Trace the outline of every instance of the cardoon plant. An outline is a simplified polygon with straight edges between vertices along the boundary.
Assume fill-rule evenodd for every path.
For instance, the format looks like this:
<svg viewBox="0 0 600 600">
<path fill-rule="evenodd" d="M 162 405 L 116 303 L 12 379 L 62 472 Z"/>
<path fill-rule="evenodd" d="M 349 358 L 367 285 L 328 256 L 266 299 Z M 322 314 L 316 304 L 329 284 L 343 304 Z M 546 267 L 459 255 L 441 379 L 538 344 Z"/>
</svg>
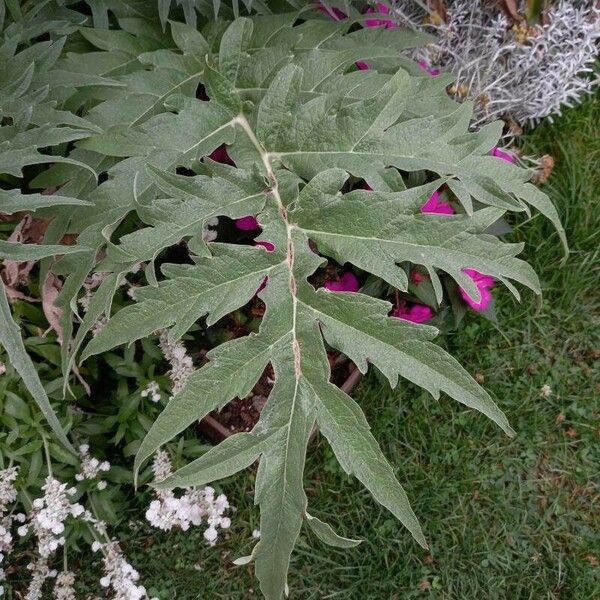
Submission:
<svg viewBox="0 0 600 600">
<path fill-rule="evenodd" d="M 201 487 L 257 464 L 255 499 L 261 510 L 260 537 L 251 556 L 265 598 L 278 600 L 284 596 L 289 559 L 303 525 L 308 525 L 323 542 L 348 548 L 358 542 L 338 535 L 310 511 L 302 482 L 310 434 L 316 427 L 327 440 L 345 472 L 355 475 L 423 547 L 427 542 L 406 495 L 356 402 L 332 383 L 328 352 L 342 353 L 363 373 L 372 365 L 395 387 L 401 377 L 438 396 L 443 393 L 491 418 L 508 436 L 514 434 L 502 411 L 459 363 L 436 343 L 437 327 L 456 305 L 487 309 L 493 285 L 504 285 L 519 299 L 515 282 L 540 294 L 539 280 L 531 267 L 517 257 L 523 247 L 494 235 L 504 216 L 538 210 L 553 221 L 564 242 L 556 211 L 544 193 L 529 182 L 532 172 L 497 154 L 503 124 L 495 122 L 472 132 L 473 104 L 455 102 L 446 94 L 453 77 L 431 75 L 405 56 L 406 51 L 431 41 L 428 36 L 398 28 L 376 15 L 340 6 L 333 15 L 310 4 L 297 11 L 285 5 L 240 18 L 225 5 L 217 22 L 196 2 L 195 24 L 166 19 L 169 6 L 109 0 L 94 22 L 77 6 L 48 5 L 5 27 L 5 101 L 2 136 L 6 188 L 1 193 L 2 213 L 28 211 L 47 221 L 41 244 L 0 241 L 0 256 L 12 260 L 41 260 L 40 281 L 53 277 L 65 388 L 92 357 L 155 335 L 171 365 L 172 396 L 137 447 L 134 469 L 136 477 L 152 457 L 194 423 L 235 399 L 247 397 L 266 372 L 273 386 L 254 428 L 234 435 L 176 471 L 155 468 L 157 497 L 147 517 L 165 528 L 195 521 L 191 513 L 164 516 L 167 509 L 179 509 L 188 495 L 167 489 Z M 4 293 L 0 298 L 1 342 L 63 446 L 72 449 L 65 420 L 57 417 L 26 354 Z M 185 347 L 210 334 L 222 319 L 254 301 L 261 305 L 254 331 L 215 344 L 206 355 L 193 357 Z M 119 548 L 106 541 L 105 563 L 115 566 L 122 559 Z M 214 510 L 214 528 L 228 526 L 223 503 Z M 52 10 L 56 11 L 48 40 L 37 39 Z M 147 386 L 146 397 L 159 401 L 158 386 Z M 123 586 L 107 576 L 106 586 Z M 127 585 L 139 588 L 132 574 Z"/>
</svg>

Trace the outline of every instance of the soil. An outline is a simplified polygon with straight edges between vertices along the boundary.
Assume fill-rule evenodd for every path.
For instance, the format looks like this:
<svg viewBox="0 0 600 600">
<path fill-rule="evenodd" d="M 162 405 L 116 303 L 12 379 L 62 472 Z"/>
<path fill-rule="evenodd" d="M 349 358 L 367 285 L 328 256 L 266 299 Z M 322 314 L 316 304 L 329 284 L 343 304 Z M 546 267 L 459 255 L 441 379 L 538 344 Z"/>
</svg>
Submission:
<svg viewBox="0 0 600 600">
<path fill-rule="evenodd" d="M 269 365 L 252 391 L 250 395 L 245 398 L 237 398 L 230 402 L 220 411 L 213 411 L 199 423 L 200 432 L 211 441 L 220 441 L 236 433 L 250 431 L 258 421 L 262 409 L 266 403 L 274 383 L 272 367 Z M 332 373 L 331 381 L 349 393 L 358 381 L 360 374 L 353 363 L 344 356 L 333 353 L 327 353 Z"/>
</svg>

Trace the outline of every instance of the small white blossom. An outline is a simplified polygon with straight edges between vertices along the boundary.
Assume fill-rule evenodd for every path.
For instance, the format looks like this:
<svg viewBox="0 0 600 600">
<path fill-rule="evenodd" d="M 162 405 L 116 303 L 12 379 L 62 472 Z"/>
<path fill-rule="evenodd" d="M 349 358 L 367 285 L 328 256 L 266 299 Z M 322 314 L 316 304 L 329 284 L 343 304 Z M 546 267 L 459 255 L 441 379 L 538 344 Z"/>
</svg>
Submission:
<svg viewBox="0 0 600 600">
<path fill-rule="evenodd" d="M 7 508 L 15 502 L 17 498 L 17 491 L 14 485 L 14 481 L 17 479 L 18 473 L 18 467 L 13 467 L 1 470 L 0 471 L 0 517 L 6 512 Z"/>
<path fill-rule="evenodd" d="M 198 526 L 205 522 L 208 526 L 204 533 L 204 537 L 211 545 L 215 543 L 218 535 L 217 528 L 227 529 L 231 524 L 230 518 L 223 516 L 225 511 L 229 508 L 229 503 L 225 495 L 221 494 L 215 498 L 215 492 L 212 487 L 207 486 L 202 489 L 188 488 L 181 497 L 177 498 L 171 490 L 155 490 L 155 498 L 150 504 L 146 512 L 146 518 L 153 526 L 163 530 L 178 528 L 185 531 L 192 525 Z M 153 464 L 154 481 L 159 482 L 167 478 L 172 472 L 172 466 L 167 453 L 160 449 L 155 456 Z"/>
<path fill-rule="evenodd" d="M 211 526 L 209 528 L 204 531 L 204 538 L 211 544 L 212 544 L 216 541 L 218 534 L 218 533 L 215 527 Z"/>
<path fill-rule="evenodd" d="M 161 397 L 159 384 L 155 381 L 150 381 L 145 389 L 141 393 L 141 397 L 148 397 L 154 402 L 160 401 Z"/>
<path fill-rule="evenodd" d="M 116 542 L 111 542 L 105 545 L 106 549 L 106 553 L 103 560 L 103 567 L 104 575 L 100 580 L 101 586 L 112 591 L 112 597 L 115 600 L 138 600 L 147 599 L 147 595 L 145 587 L 138 584 L 139 574 L 128 562 L 125 558 L 119 546 Z"/>
<path fill-rule="evenodd" d="M 71 503 L 69 497 L 76 493 L 76 488 L 68 488 L 67 484 L 62 483 L 51 477 L 47 477 L 43 487 L 44 496 L 34 500 L 29 523 L 18 528 L 19 536 L 31 528 L 37 540 L 39 557 L 45 560 L 61 546 L 66 542 L 62 534 L 65 528 L 64 523 L 68 517 L 78 518 L 84 511 L 83 507 L 77 503 Z"/>
<path fill-rule="evenodd" d="M 2 374 L 6 373 L 6 365 L 4 363 L 0 362 L 0 375 L 4 375 Z"/>
<path fill-rule="evenodd" d="M 74 587 L 75 577 L 73 572 L 69 571 L 63 571 L 57 575 L 53 590 L 53 600 L 76 600 Z"/>
<path fill-rule="evenodd" d="M 103 315 L 98 318 L 94 324 L 91 329 L 92 336 L 94 337 L 98 335 L 104 328 L 108 322 L 108 317 L 105 315 Z"/>
<path fill-rule="evenodd" d="M 90 303 L 93 295 L 93 291 L 101 284 L 108 274 L 100 272 L 101 273 L 95 273 L 88 277 L 86 279 L 83 285 L 84 294 L 78 301 L 84 313 L 86 313 L 89 309 Z"/>
<path fill-rule="evenodd" d="M 80 472 L 75 475 L 76 481 L 92 480 L 96 479 L 101 472 L 106 472 L 110 470 L 110 463 L 107 461 L 101 461 L 96 458 L 91 456 L 89 452 L 89 444 L 81 444 L 78 449 L 79 456 L 81 463 Z"/>
<path fill-rule="evenodd" d="M 548 384 L 544 384 L 546 385 L 543 385 L 540 391 L 540 393 L 541 397 L 545 398 L 549 398 L 552 394 L 553 393 L 551 388 Z"/>
<path fill-rule="evenodd" d="M 169 372 L 169 376 L 172 382 L 172 394 L 175 395 L 182 389 L 193 370 L 193 363 L 191 358 L 187 353 L 184 344 L 180 340 L 176 342 L 172 342 L 169 338 L 169 333 L 165 330 L 159 335 L 159 345 L 166 359 L 171 364 L 171 369 Z"/>
<path fill-rule="evenodd" d="M 38 560 L 30 563 L 27 567 L 31 574 L 31 578 L 27 592 L 25 596 L 25 600 L 40 600 L 42 597 L 42 591 L 45 580 L 50 577 L 52 574 L 48 566 L 45 558 L 38 558 Z"/>
<path fill-rule="evenodd" d="M 0 564 L 4 561 L 5 555 L 9 554 L 12 548 L 13 539 L 10 529 L 14 522 L 23 523 L 16 531 L 21 536 L 26 535 L 28 531 L 28 526 L 24 524 L 27 517 L 22 513 L 4 514 L 17 499 L 17 492 L 14 483 L 18 475 L 18 467 L 12 467 L 0 471 Z M 28 566 L 32 572 L 32 579 L 27 596 L 28 600 L 35 600 L 40 597 L 43 582 L 48 573 L 45 558 L 41 557 L 37 563 L 32 563 Z M 0 582 L 5 580 L 5 570 L 0 568 Z M 58 532 L 60 528 L 58 522 L 53 522 L 52 527 Z M 39 509 L 43 509 L 44 501 L 35 502 Z M 2 589 L 1 596 L 4 592 L 4 587 L 0 585 Z M 48 538 L 53 537 L 50 533 Z"/>
<path fill-rule="evenodd" d="M 252 538 L 255 539 L 260 539 L 261 535 L 260 530 L 256 529 L 255 528 L 252 532 Z"/>
</svg>

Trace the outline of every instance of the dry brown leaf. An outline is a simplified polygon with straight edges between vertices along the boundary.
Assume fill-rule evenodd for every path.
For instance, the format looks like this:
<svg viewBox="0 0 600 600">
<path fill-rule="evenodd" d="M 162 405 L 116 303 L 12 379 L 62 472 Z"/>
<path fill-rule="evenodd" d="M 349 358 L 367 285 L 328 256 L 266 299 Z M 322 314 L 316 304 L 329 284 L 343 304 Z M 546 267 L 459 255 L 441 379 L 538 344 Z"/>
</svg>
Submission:
<svg viewBox="0 0 600 600">
<path fill-rule="evenodd" d="M 56 332 L 59 344 L 63 345 L 64 330 L 60 322 L 64 312 L 63 308 L 57 306 L 56 301 L 62 287 L 62 281 L 49 271 L 43 283 L 41 292 L 43 312 L 50 326 L 44 334 L 45 335 L 52 330 Z M 77 365 L 74 362 L 71 366 L 71 371 L 84 388 L 88 396 L 92 393 L 89 386 L 82 376 Z"/>
<path fill-rule="evenodd" d="M 5 284 L 9 298 L 15 299 L 24 295 L 17 291 L 20 286 L 25 285 L 29 282 L 29 275 L 35 264 L 32 260 L 23 262 L 6 260 L 3 263 L 2 278 Z M 25 243 L 29 240 L 33 219 L 30 215 L 26 215 L 17 225 L 7 240 L 9 243 Z"/>
<path fill-rule="evenodd" d="M 429 4 L 430 12 L 436 14 L 443 22 L 447 22 L 447 11 L 446 6 L 444 0 L 429 0 Z"/>
<path fill-rule="evenodd" d="M 544 183 L 548 180 L 551 175 L 555 162 L 553 157 L 548 154 L 542 155 L 542 157 L 534 175 L 532 178 L 532 182 L 539 185 Z"/>
<path fill-rule="evenodd" d="M 56 332 L 59 343 L 62 345 L 64 332 L 60 320 L 64 312 L 61 307 L 56 306 L 56 301 L 59 295 L 62 285 L 61 280 L 52 273 L 48 272 L 41 289 L 42 305 L 43 311 L 50 327 L 45 333 L 45 335 L 52 330 Z"/>
</svg>

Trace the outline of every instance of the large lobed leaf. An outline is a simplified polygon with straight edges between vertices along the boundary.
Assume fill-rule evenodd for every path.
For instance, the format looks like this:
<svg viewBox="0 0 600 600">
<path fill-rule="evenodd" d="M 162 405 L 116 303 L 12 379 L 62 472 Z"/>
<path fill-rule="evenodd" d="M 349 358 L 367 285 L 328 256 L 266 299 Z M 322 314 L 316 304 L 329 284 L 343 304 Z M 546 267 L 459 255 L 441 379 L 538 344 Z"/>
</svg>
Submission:
<svg viewBox="0 0 600 600">
<path fill-rule="evenodd" d="M 204 77 L 211 103 L 172 98 L 168 102 L 176 109 L 124 130 L 89 137 L 84 147 L 118 156 L 133 154 L 144 157 L 148 168 L 138 173 L 150 195 L 137 210 L 149 227 L 130 234 L 110 249 L 104 266 L 118 271 L 142 260 L 152 260 L 161 249 L 184 238 L 193 239 L 209 216 L 256 214 L 275 251 L 213 243 L 187 266 L 163 265 L 161 282 L 138 291 L 136 303 L 117 312 L 83 352 L 85 357 L 169 327 L 172 338 L 180 337 L 203 316 L 209 324 L 249 301 L 265 277 L 267 285 L 259 294 L 267 308 L 258 333 L 223 344 L 209 353 L 208 360 L 169 403 L 143 441 L 136 458 L 136 472 L 157 449 L 207 413 L 249 393 L 269 363 L 273 368 L 276 383 L 254 431 L 234 435 L 160 484 L 164 487 L 201 485 L 232 474 L 260 459 L 255 498 L 261 509 L 261 539 L 252 555 L 265 597 L 278 600 L 283 596 L 291 550 L 308 514 L 302 479 L 307 444 L 314 423 L 328 440 L 342 467 L 361 481 L 379 501 L 403 523 L 422 546 L 426 541 L 407 499 L 354 400 L 331 383 L 325 343 L 347 355 L 364 373 L 371 362 L 395 385 L 401 376 L 439 397 L 440 391 L 493 419 L 508 435 L 513 433 L 505 417 L 489 396 L 452 357 L 432 341 L 437 330 L 388 317 L 390 304 L 358 293 L 338 294 L 316 289 L 307 281 L 327 256 L 356 266 L 403 290 L 409 281 L 401 263 L 422 264 L 430 274 L 439 297 L 443 292 L 438 273 L 443 271 L 476 298 L 478 292 L 463 270 L 470 267 L 489 274 L 511 286 L 514 280 L 539 293 L 539 281 L 530 266 L 516 258 L 522 246 L 502 242 L 485 231 L 508 210 L 526 211 L 528 202 L 544 210 L 545 197 L 532 195 L 527 174 L 517 167 L 499 167 L 503 177 L 494 179 L 498 159 L 487 156 L 500 134 L 496 126 L 469 133 L 470 105 L 447 107 L 442 87 L 400 69 L 389 75 L 346 71 L 357 58 L 371 56 L 339 40 L 328 45 L 335 24 L 308 24 L 297 55 L 262 52 L 265 22 L 240 19 L 228 27 Z M 451 217 L 420 214 L 419 208 L 435 188 L 448 181 L 460 191 L 467 213 Z M 225 141 L 238 167 L 205 165 L 194 178 L 170 173 L 174 165 L 188 165 L 192 147 L 200 156 Z M 427 170 L 440 176 L 434 183 L 410 189 L 391 185 L 383 169 L 392 166 L 407 172 Z M 375 191 L 340 192 L 350 174 L 366 179 Z M 324 541 L 350 546 L 324 523 L 310 523 Z M 166 147 L 173 158 L 166 171 L 155 158 Z"/>
<path fill-rule="evenodd" d="M 136 302 L 117 311 L 83 351 L 83 358 L 167 329 L 172 339 L 180 338 L 202 318 L 209 326 L 259 293 L 267 308 L 258 332 L 217 346 L 168 404 L 142 442 L 134 464 L 136 473 L 153 453 L 199 419 L 237 397 L 246 397 L 270 364 L 276 381 L 259 421 L 251 432 L 236 434 L 160 483 L 165 487 L 201 485 L 233 474 L 259 460 L 255 498 L 261 509 L 261 538 L 252 555 L 267 600 L 283 598 L 289 560 L 304 520 L 324 542 L 348 548 L 356 544 L 308 513 L 302 478 L 308 440 L 315 424 L 328 440 L 343 469 L 354 476 L 425 546 L 425 538 L 405 493 L 371 433 L 359 405 L 331 383 L 326 344 L 349 357 L 363 373 L 373 363 L 394 387 L 401 376 L 438 397 L 441 392 L 489 417 L 510 435 L 513 431 L 493 400 L 450 355 L 433 342 L 437 329 L 392 318 L 389 303 L 361 294 L 316 290 L 308 281 L 327 257 L 349 263 L 404 291 L 408 288 L 407 264 L 422 265 L 429 273 L 438 301 L 443 297 L 442 273 L 477 299 L 478 291 L 463 269 L 470 268 L 495 276 L 516 294 L 515 281 L 539 293 L 539 282 L 531 267 L 517 258 L 522 245 L 505 243 L 485 232 L 508 211 L 523 212 L 533 206 L 553 221 L 564 239 L 555 211 L 545 195 L 527 182 L 531 173 L 489 155 L 502 130 L 497 124 L 470 132 L 471 105 L 451 102 L 445 91 L 448 78 L 428 78 L 400 54 L 403 49 L 428 41 L 422 35 L 396 30 L 354 29 L 352 21 L 334 23 L 312 12 L 278 14 L 196 27 L 166 21 L 171 3 L 136 5 L 108 0 L 92 15 L 97 24 L 108 25 L 110 11 L 118 20 L 120 30 L 81 27 L 80 35 L 95 51 L 52 54 L 52 76 L 40 74 L 27 53 L 20 59 L 24 68 L 6 92 L 15 116 L 33 128 L 4 127 L 0 147 L 6 149 L 4 172 L 19 177 L 24 166 L 44 162 L 58 163 L 33 181 L 38 186 L 62 186 L 58 197 L 3 193 L 8 213 L 29 205 L 54 217 L 45 247 L 0 247 L 0 253 L 42 258 L 57 253 L 63 233 L 77 233 L 77 241 L 53 269 L 66 278 L 60 296 L 65 337 L 73 342 L 63 345 L 63 364 L 66 374 L 97 319 L 111 315 L 113 297 L 124 274 L 143 262 L 149 286 L 136 290 Z M 263 230 L 259 239 L 272 241 L 276 250 L 202 241 L 205 221 L 219 215 L 234 218 L 256 214 Z M 450 216 L 422 215 L 419 209 L 433 191 L 446 182 L 464 206 L 464 214 Z M 75 333 L 71 316 L 86 277 L 95 270 L 106 273 Z M 153 264 L 163 251 L 185 239 L 193 259 L 191 265 L 162 264 L 157 275 Z M 47 85 L 51 96 L 65 99 L 61 111 L 42 94 L 30 116 L 20 110 L 37 83 Z M 224 143 L 237 166 L 218 165 L 205 157 Z M 70 143 L 78 146 L 66 156 L 44 154 L 39 149 Z M 119 228 L 133 211 L 144 225 L 120 236 Z M 349 176 L 365 179 L 373 190 L 344 191 Z M 433 174 L 433 182 L 416 187 L 408 184 L 412 172 Z M 376 70 L 356 70 L 358 60 L 384 66 Z M 197 17 L 189 2 L 182 4 L 189 22 Z M 58 49 L 49 44 L 30 52 L 43 54 Z M 161 24 L 142 18 L 146 12 L 160 16 Z M 195 171 L 192 177 L 176 174 L 178 167 Z M 107 173 L 106 181 L 97 184 L 95 173 Z M 200 83 L 211 100 L 201 99 Z M 50 115 L 51 126 L 37 126 Z"/>
</svg>

